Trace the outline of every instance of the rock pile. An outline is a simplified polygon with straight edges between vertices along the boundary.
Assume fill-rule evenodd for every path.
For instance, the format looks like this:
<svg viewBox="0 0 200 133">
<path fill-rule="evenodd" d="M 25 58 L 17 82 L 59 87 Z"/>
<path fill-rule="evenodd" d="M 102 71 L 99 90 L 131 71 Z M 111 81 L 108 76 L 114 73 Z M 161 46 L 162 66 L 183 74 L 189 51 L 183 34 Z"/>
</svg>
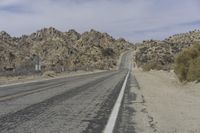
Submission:
<svg viewBox="0 0 200 133">
<path fill-rule="evenodd" d="M 161 70 L 159 69 L 165 70 L 169 70 L 173 68 L 173 65 L 176 55 L 185 48 L 187 48 L 189 47 L 196 42 L 199 42 L 200 40 L 200 30 L 197 30 L 181 34 L 177 34 L 166 39 L 162 41 L 152 40 L 147 41 L 143 41 L 143 43 L 137 46 L 136 59 L 138 66 L 142 67 L 147 70 L 154 69 L 156 69 Z"/>
<path fill-rule="evenodd" d="M 74 30 L 70 30 L 67 32 L 62 32 L 52 27 L 42 29 L 30 35 L 24 35 L 18 38 L 11 36 L 5 32 L 0 32 L 0 75 L 9 73 L 16 74 L 26 74 L 30 73 L 35 72 L 35 64 L 40 65 L 42 72 L 47 71 L 53 71 L 57 72 L 79 70 L 105 69 L 111 69 L 115 67 L 117 63 L 117 60 L 120 54 L 130 48 L 132 48 L 131 44 L 123 39 L 116 40 L 106 33 L 101 33 L 97 31 L 93 30 L 80 34 Z"/>
</svg>

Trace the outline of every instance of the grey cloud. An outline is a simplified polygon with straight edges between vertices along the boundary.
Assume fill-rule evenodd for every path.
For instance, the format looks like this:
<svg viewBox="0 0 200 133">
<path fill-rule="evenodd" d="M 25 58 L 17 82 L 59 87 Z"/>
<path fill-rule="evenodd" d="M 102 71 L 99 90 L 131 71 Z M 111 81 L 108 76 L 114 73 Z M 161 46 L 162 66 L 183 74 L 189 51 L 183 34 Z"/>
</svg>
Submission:
<svg viewBox="0 0 200 133">
<path fill-rule="evenodd" d="M 62 31 L 73 28 L 81 32 L 88 30 L 92 28 L 96 29 L 103 32 L 107 32 L 116 37 L 122 37 L 132 41 L 140 41 L 144 39 L 148 39 L 155 38 L 157 39 L 167 37 L 169 34 L 181 32 L 194 29 L 199 27 L 198 23 L 200 19 L 199 13 L 200 11 L 200 6 L 196 3 L 199 3 L 198 0 L 175 0 L 177 1 L 171 0 L 41 0 L 7 0 L 6 4 L 2 4 L 0 1 L 0 14 L 1 18 L 0 25 L 0 30 L 5 30 L 14 35 L 19 36 L 22 34 L 28 34 L 37 30 L 44 27 L 53 26 L 58 29 Z M 12 6 L 16 8 L 11 9 L 5 7 Z M 29 13 L 23 13 L 27 11 Z M 14 6 L 19 6 L 19 8 Z"/>
</svg>

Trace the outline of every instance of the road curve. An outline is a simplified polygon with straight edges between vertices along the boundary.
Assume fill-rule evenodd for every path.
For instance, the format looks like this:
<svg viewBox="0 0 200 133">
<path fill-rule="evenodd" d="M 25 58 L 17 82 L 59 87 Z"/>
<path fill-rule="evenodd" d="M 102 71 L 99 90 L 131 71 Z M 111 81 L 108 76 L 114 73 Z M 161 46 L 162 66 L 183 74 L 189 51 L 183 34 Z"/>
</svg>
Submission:
<svg viewBox="0 0 200 133">
<path fill-rule="evenodd" d="M 115 71 L 111 71 L 64 78 L 50 80 L 24 84 L 16 85 L 12 86 L 0 87 L 0 133 L 100 133 L 103 131 L 116 100 L 121 88 L 126 75 L 130 67 L 131 57 L 131 52 L 127 52 L 127 53 L 123 55 L 121 62 L 120 69 Z"/>
</svg>

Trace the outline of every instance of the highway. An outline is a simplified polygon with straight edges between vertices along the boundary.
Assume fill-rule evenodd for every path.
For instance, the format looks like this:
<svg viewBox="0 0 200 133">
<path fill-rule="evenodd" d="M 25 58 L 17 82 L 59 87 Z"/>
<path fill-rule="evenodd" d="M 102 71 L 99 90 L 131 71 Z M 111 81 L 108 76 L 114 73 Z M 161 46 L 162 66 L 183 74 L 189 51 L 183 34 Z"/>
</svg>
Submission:
<svg viewBox="0 0 200 133">
<path fill-rule="evenodd" d="M 28 83 L 8 86 L 0 87 L 0 133 L 102 133 L 106 125 L 113 108 L 128 72 L 131 68 L 132 56 L 132 52 L 127 52 L 122 56 L 121 63 L 119 67 L 119 70 L 115 70 L 103 72 L 70 77 Z"/>
</svg>

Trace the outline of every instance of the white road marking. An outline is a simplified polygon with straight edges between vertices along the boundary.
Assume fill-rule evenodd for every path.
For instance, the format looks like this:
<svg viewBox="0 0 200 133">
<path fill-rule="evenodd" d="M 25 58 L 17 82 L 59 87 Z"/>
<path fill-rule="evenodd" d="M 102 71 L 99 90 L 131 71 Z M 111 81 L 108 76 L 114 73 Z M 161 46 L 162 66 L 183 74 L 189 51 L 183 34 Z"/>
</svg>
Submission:
<svg viewBox="0 0 200 133">
<path fill-rule="evenodd" d="M 125 90 L 128 79 L 130 72 L 129 70 L 128 74 L 127 74 L 122 87 L 119 95 L 112 111 L 106 126 L 103 132 L 104 133 L 113 133 L 114 128 L 116 123 L 117 117 L 119 113 L 120 108 L 122 103 L 123 97 Z"/>
</svg>

